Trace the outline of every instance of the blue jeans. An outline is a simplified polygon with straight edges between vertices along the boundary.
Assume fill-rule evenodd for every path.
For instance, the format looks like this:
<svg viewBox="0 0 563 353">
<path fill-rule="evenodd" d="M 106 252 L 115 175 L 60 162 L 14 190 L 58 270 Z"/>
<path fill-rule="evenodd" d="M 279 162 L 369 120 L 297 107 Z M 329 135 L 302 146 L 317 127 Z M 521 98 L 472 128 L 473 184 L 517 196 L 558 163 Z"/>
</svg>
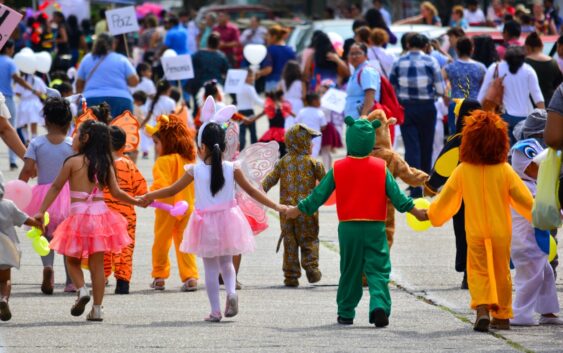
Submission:
<svg viewBox="0 0 563 353">
<path fill-rule="evenodd" d="M 5 102 L 8 109 L 10 113 L 11 117 L 9 120 L 10 124 L 15 128 L 16 124 L 16 116 L 17 112 L 15 103 L 12 96 L 5 96 Z M 17 157 L 15 153 L 10 149 L 9 152 L 9 162 L 10 164 L 14 164 L 16 163 L 16 159 Z"/>
<path fill-rule="evenodd" d="M 514 129 L 515 126 L 521 121 L 526 119 L 526 117 L 519 117 L 510 115 L 506 113 L 502 115 L 503 120 L 508 123 L 508 132 L 510 140 L 510 146 L 513 146 L 517 141 L 513 133 Z"/>
<path fill-rule="evenodd" d="M 429 100 L 409 100 L 401 102 L 405 110 L 405 122 L 400 126 L 405 148 L 405 161 L 412 167 L 423 170 L 424 172 L 429 173 L 431 169 L 432 155 L 437 112 L 433 101 Z M 411 188 L 411 197 L 422 197 L 422 187 Z"/>
<path fill-rule="evenodd" d="M 242 123 L 239 126 L 240 130 L 239 139 L 240 146 L 240 150 L 243 150 L 246 144 L 246 131 L 248 130 L 250 133 L 250 138 L 251 144 L 257 143 L 256 123 L 254 122 L 249 125 Z M 238 112 L 246 117 L 254 115 L 254 110 L 242 110 Z"/>
<path fill-rule="evenodd" d="M 125 111 L 128 110 L 133 113 L 133 100 L 128 98 L 116 97 L 93 97 L 91 98 L 87 98 L 87 103 L 89 107 L 91 106 L 98 105 L 104 102 L 108 103 L 110 105 L 112 118 L 114 118 L 120 115 Z"/>
<path fill-rule="evenodd" d="M 278 85 L 279 81 L 266 81 L 265 86 L 265 92 L 268 92 L 275 91 Z"/>
</svg>

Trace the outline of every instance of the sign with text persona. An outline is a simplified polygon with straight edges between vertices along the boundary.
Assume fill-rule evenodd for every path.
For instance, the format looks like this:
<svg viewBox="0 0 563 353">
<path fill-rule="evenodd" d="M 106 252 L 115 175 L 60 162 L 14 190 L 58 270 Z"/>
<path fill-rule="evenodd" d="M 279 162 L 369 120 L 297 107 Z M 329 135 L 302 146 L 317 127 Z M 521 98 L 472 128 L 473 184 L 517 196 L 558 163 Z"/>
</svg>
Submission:
<svg viewBox="0 0 563 353">
<path fill-rule="evenodd" d="M 4 5 L 0 4 L 0 49 L 3 47 L 10 37 L 12 33 L 18 25 L 21 20 L 23 15 L 16 11 Z"/>
<path fill-rule="evenodd" d="M 113 35 L 118 35 L 133 32 L 139 31 L 139 26 L 136 15 L 135 9 L 133 6 L 129 6 L 106 11 L 106 19 L 109 31 Z"/>
<path fill-rule="evenodd" d="M 225 85 L 224 89 L 225 93 L 238 93 L 244 86 L 247 77 L 248 71 L 243 69 L 229 69 L 226 76 Z"/>
<path fill-rule="evenodd" d="M 165 57 L 161 58 L 161 63 L 163 67 L 164 73 L 167 80 L 171 81 L 189 79 L 193 78 L 194 74 L 191 56 L 188 54 L 184 54 L 186 55 L 181 55 L 169 57 Z"/>
</svg>

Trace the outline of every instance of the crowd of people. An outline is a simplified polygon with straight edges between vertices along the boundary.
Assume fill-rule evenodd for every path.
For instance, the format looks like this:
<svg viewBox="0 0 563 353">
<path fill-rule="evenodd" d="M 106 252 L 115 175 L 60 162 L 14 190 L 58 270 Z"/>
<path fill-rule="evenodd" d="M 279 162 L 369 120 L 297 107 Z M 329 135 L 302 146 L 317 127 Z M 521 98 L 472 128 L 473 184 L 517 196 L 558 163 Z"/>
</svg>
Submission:
<svg viewBox="0 0 563 353">
<path fill-rule="evenodd" d="M 354 16 L 353 35 L 338 47 L 324 31 L 315 31 L 307 48 L 300 54 L 285 43 L 291 30 L 275 24 L 266 29 L 256 17 L 242 33 L 225 12 L 206 14 L 202 24 L 195 23 L 195 12 L 145 16 L 140 33 L 116 37 L 109 35 L 103 13 L 93 32 L 90 23 L 57 12 L 50 19 L 43 14 L 30 18 L 0 52 L 0 135 L 11 148 L 10 169 L 18 169 L 17 155 L 25 161 L 18 179 L 26 182 L 37 176 L 32 203 L 22 212 L 0 195 L 0 228 L 17 246 L 18 238 L 12 226 L 25 224 L 43 229 L 53 251 L 43 258 L 42 293 L 54 293 L 54 252 L 64 255 L 67 272 L 65 292 L 78 292 L 70 314 L 81 316 L 91 298 L 80 266 L 87 264 L 92 275 L 93 307 L 86 319 L 101 322 L 103 293 L 113 271 L 117 294 L 128 294 L 132 272 L 136 217 L 133 205 L 155 207 L 151 289 L 164 290 L 170 274 L 169 249 L 174 244 L 183 291 L 197 291 L 199 275 L 195 255 L 203 257 L 206 287 L 212 311 L 205 320 L 215 322 L 238 313 L 237 275 L 242 255 L 255 250 L 253 235 L 264 230 L 264 219 L 244 207 L 251 199 L 280 213 L 284 251 L 284 286 L 298 287 L 302 266 L 310 283 L 320 282 L 318 209 L 336 191 L 341 257 L 341 277 L 338 290 L 338 323 L 352 325 L 361 292 L 362 272 L 371 291 L 370 323 L 386 327 L 392 306 L 388 287 L 395 209 L 438 226 L 453 217 L 456 240 L 456 271 L 464 273 L 461 288 L 470 290 L 476 330 L 505 329 L 512 325 L 561 324 L 555 283 L 557 259 L 550 261 L 532 240 L 535 234 L 530 222 L 538 165 L 532 158 L 548 146 L 561 151 L 563 115 L 562 59 L 544 55 L 542 36 L 559 32 L 560 20 L 551 0 L 534 4 L 533 11 L 494 0 L 486 16 L 474 0 L 453 8 L 446 43 L 413 31 L 398 38 L 391 31 L 389 14 L 377 0 L 368 11 Z M 21 74 L 11 56 L 26 46 L 54 52 L 51 75 Z M 164 78 L 160 59 L 168 50 L 192 56 L 194 79 L 172 83 Z M 241 167 L 248 150 L 271 165 L 269 173 L 249 182 Z M 0 320 L 9 320 L 10 268 L 18 266 L 0 263 Z M 221 90 L 230 67 L 247 69 L 245 85 L 230 97 Z M 419 15 L 401 23 L 442 25 L 434 4 L 424 1 Z M 490 22 L 501 27 L 503 42 L 497 44 L 489 35 L 468 36 L 467 27 Z M 250 44 L 265 45 L 267 54 L 256 69 L 244 58 L 243 47 Z M 321 103 L 331 89 L 346 91 L 345 108 L 340 112 Z M 150 188 L 136 166 L 138 151 L 145 160 L 154 155 L 153 182 Z M 413 199 L 439 194 L 428 210 L 417 208 Z M 280 182 L 280 203 L 272 201 L 263 193 Z M 266 115 L 270 128 L 258 138 L 256 120 Z M 404 158 L 392 150 L 399 130 L 405 147 Z M 227 292 L 226 309 L 220 312 L 219 277 Z M 514 304 L 509 269 L 512 247 L 516 289 Z M 397 57 L 386 48 L 400 40 L 404 52 Z M 333 162 L 334 149 L 347 148 L 347 158 Z M 398 188 L 396 176 L 409 184 L 409 197 Z M 563 57 L 563 35 L 553 51 Z M 182 213 L 173 213 L 185 200 L 190 207 Z M 513 228 L 509 216 L 510 206 L 515 208 Z M 136 124 L 122 118 L 132 112 Z M 365 175 L 373 176 L 373 183 L 364 185 Z M 45 225 L 45 211 L 51 214 L 51 223 Z M 47 134 L 39 136 L 38 126 L 44 126 Z M 4 117 L 18 129 L 19 139 Z"/>
</svg>

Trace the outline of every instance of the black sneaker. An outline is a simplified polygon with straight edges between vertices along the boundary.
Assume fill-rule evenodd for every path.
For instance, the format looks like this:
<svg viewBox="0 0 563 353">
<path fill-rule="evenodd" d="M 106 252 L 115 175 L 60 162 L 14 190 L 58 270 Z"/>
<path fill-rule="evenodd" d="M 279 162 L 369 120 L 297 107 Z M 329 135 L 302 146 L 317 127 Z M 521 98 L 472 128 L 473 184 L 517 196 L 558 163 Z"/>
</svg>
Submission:
<svg viewBox="0 0 563 353">
<path fill-rule="evenodd" d="M 16 163 L 10 163 L 10 171 L 13 171 L 18 169 L 18 167 Z"/>
<path fill-rule="evenodd" d="M 355 320 L 348 318 L 344 318 L 340 316 L 338 316 L 337 319 L 338 324 L 345 325 L 353 325 L 353 321 Z"/>
<path fill-rule="evenodd" d="M 129 282 L 125 281 L 126 280 L 117 279 L 116 282 L 115 294 L 129 294 Z"/>
<path fill-rule="evenodd" d="M 383 327 L 388 326 L 389 322 L 388 317 L 384 311 L 384 310 L 380 308 L 376 308 L 370 313 L 370 317 L 369 322 L 379 328 Z"/>
<path fill-rule="evenodd" d="M 11 319 L 12 315 L 7 300 L 3 300 L 5 299 L 1 300 L 0 301 L 0 320 L 3 321 L 8 321 Z"/>
</svg>

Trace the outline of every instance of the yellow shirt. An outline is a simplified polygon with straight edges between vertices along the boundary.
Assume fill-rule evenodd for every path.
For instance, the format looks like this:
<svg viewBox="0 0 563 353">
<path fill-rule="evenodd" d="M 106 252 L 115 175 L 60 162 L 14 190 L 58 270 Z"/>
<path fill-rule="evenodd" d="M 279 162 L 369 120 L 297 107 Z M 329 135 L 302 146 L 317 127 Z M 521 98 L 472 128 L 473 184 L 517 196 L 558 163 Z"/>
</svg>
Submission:
<svg viewBox="0 0 563 353">
<path fill-rule="evenodd" d="M 504 237 L 510 239 L 512 232 L 510 206 L 530 222 L 532 217 L 531 213 L 533 202 L 532 194 L 508 163 L 493 165 L 474 165 L 462 162 L 453 172 L 438 196 L 430 206 L 428 213 L 432 225 L 441 226 L 459 210 L 463 198 L 465 206 L 465 221 L 467 237 L 485 238 Z"/>
<path fill-rule="evenodd" d="M 171 154 L 158 157 L 153 167 L 153 176 L 154 180 L 150 190 L 153 191 L 161 189 L 169 186 L 176 182 L 179 178 L 183 176 L 185 172 L 184 167 L 187 164 L 193 164 L 193 161 L 186 160 L 178 154 Z M 179 201 L 187 201 L 189 204 L 188 216 L 193 211 L 195 196 L 194 185 L 192 182 L 190 185 L 174 196 L 158 200 L 172 205 Z"/>
</svg>

